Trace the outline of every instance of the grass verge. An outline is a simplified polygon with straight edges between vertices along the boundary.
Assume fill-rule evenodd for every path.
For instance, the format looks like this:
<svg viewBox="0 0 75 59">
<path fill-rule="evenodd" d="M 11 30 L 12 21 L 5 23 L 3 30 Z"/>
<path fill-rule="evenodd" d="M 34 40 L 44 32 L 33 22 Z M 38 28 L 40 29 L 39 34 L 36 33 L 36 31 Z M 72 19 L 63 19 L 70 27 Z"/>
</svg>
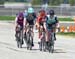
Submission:
<svg viewBox="0 0 75 59">
<path fill-rule="evenodd" d="M 0 16 L 0 20 L 14 20 L 15 18 L 15 16 Z M 58 18 L 59 21 L 75 21 L 73 19 L 69 18 Z"/>
<path fill-rule="evenodd" d="M 75 21 L 71 18 L 58 18 L 59 21 Z"/>
<path fill-rule="evenodd" d="M 8 20 L 15 20 L 15 16 L 0 16 L 0 20 L 2 21 L 6 20 L 10 21 Z"/>
<path fill-rule="evenodd" d="M 62 35 L 66 36 L 75 37 L 75 32 L 60 32 L 56 34 L 58 35 Z"/>
</svg>

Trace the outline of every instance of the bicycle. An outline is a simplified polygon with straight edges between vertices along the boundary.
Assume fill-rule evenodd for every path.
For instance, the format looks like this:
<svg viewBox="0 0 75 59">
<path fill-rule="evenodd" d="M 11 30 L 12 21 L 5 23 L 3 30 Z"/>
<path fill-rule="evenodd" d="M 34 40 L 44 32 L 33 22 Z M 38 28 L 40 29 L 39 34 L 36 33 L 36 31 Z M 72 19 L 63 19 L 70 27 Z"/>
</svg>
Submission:
<svg viewBox="0 0 75 59">
<path fill-rule="evenodd" d="M 41 41 L 39 43 L 39 47 L 40 51 L 45 51 L 45 38 L 46 40 L 45 35 L 45 31 L 43 26 L 40 30 L 42 31 L 40 31 L 41 33 Z"/>
<path fill-rule="evenodd" d="M 18 48 L 22 48 L 23 40 L 23 31 L 21 26 L 19 26 L 16 28 L 16 32 L 15 37 L 16 35 L 17 46 Z"/>
<path fill-rule="evenodd" d="M 33 38 L 32 34 L 33 36 L 32 27 L 33 29 L 33 25 L 29 25 L 28 27 L 28 31 L 26 35 L 27 37 L 27 50 L 32 50 Z"/>
<path fill-rule="evenodd" d="M 55 42 L 54 37 L 54 33 L 51 33 L 51 40 L 49 40 L 49 44 L 50 48 L 49 46 L 49 52 L 53 53 L 54 51 L 54 40 Z"/>
<path fill-rule="evenodd" d="M 54 52 L 54 40 L 55 42 L 54 37 L 54 32 L 49 32 L 51 31 L 48 32 L 49 38 L 48 45 L 47 46 L 47 50 L 52 53 Z"/>
</svg>

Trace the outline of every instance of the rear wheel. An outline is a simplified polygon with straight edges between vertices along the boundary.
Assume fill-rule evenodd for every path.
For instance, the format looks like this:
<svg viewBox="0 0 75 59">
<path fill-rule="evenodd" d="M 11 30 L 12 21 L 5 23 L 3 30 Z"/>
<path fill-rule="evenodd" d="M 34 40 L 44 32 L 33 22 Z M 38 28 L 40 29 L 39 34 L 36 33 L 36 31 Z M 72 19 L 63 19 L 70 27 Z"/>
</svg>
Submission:
<svg viewBox="0 0 75 59">
<path fill-rule="evenodd" d="M 20 48 L 22 48 L 22 44 L 18 41 L 17 43 L 17 47 Z"/>
<path fill-rule="evenodd" d="M 53 40 L 51 47 L 51 53 L 55 52 L 54 51 L 54 42 Z"/>
<path fill-rule="evenodd" d="M 27 51 L 29 48 L 29 37 L 27 33 Z"/>
<path fill-rule="evenodd" d="M 39 48 L 41 52 L 42 50 L 42 42 L 39 42 Z"/>
<path fill-rule="evenodd" d="M 54 46 L 51 46 L 51 53 L 55 52 L 54 51 Z"/>
<path fill-rule="evenodd" d="M 54 39 L 52 35 L 51 37 L 51 41 L 48 43 L 50 43 L 49 46 L 50 44 L 49 51 L 49 52 L 53 53 L 54 51 Z"/>
</svg>

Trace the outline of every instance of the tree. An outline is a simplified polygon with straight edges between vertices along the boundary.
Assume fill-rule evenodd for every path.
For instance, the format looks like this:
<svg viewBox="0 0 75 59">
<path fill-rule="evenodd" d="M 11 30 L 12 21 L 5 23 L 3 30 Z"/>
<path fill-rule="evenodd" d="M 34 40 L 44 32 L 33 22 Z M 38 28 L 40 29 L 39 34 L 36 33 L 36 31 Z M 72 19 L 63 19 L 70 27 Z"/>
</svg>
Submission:
<svg viewBox="0 0 75 59">
<path fill-rule="evenodd" d="M 42 0 L 42 1 L 45 5 L 47 3 L 48 5 L 49 1 L 50 0 Z"/>
<path fill-rule="evenodd" d="M 49 0 L 49 5 L 59 5 L 63 3 L 65 2 L 64 1 L 66 2 L 65 3 L 68 3 L 72 5 L 75 5 L 75 0 L 54 0 Z M 42 4 L 44 0 L 36 0 L 32 0 L 32 4 L 34 5 L 38 5 Z M 45 0 L 46 1 L 48 0 Z"/>
<path fill-rule="evenodd" d="M 61 0 L 49 0 L 49 5 L 59 5 L 61 2 Z"/>
<path fill-rule="evenodd" d="M 32 5 L 38 5 L 42 4 L 42 0 L 32 0 Z"/>
<path fill-rule="evenodd" d="M 4 4 L 4 0 L 0 0 L 0 4 Z"/>
<path fill-rule="evenodd" d="M 75 5 L 75 0 L 69 0 L 69 2 L 71 5 Z"/>
</svg>

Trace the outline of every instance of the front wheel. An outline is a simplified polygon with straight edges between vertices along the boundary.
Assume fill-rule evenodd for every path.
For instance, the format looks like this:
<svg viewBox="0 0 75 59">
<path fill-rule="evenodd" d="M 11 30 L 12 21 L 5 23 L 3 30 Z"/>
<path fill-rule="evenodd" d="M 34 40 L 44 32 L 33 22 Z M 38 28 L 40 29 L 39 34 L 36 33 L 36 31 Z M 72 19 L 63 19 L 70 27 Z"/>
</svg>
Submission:
<svg viewBox="0 0 75 59">
<path fill-rule="evenodd" d="M 17 46 L 18 48 L 22 48 L 22 46 L 21 42 L 17 41 Z"/>
<path fill-rule="evenodd" d="M 55 52 L 54 51 L 54 43 L 53 43 L 50 50 L 51 50 L 51 53 Z"/>
<path fill-rule="evenodd" d="M 42 42 L 39 42 L 39 48 L 41 52 L 42 50 Z"/>
</svg>

